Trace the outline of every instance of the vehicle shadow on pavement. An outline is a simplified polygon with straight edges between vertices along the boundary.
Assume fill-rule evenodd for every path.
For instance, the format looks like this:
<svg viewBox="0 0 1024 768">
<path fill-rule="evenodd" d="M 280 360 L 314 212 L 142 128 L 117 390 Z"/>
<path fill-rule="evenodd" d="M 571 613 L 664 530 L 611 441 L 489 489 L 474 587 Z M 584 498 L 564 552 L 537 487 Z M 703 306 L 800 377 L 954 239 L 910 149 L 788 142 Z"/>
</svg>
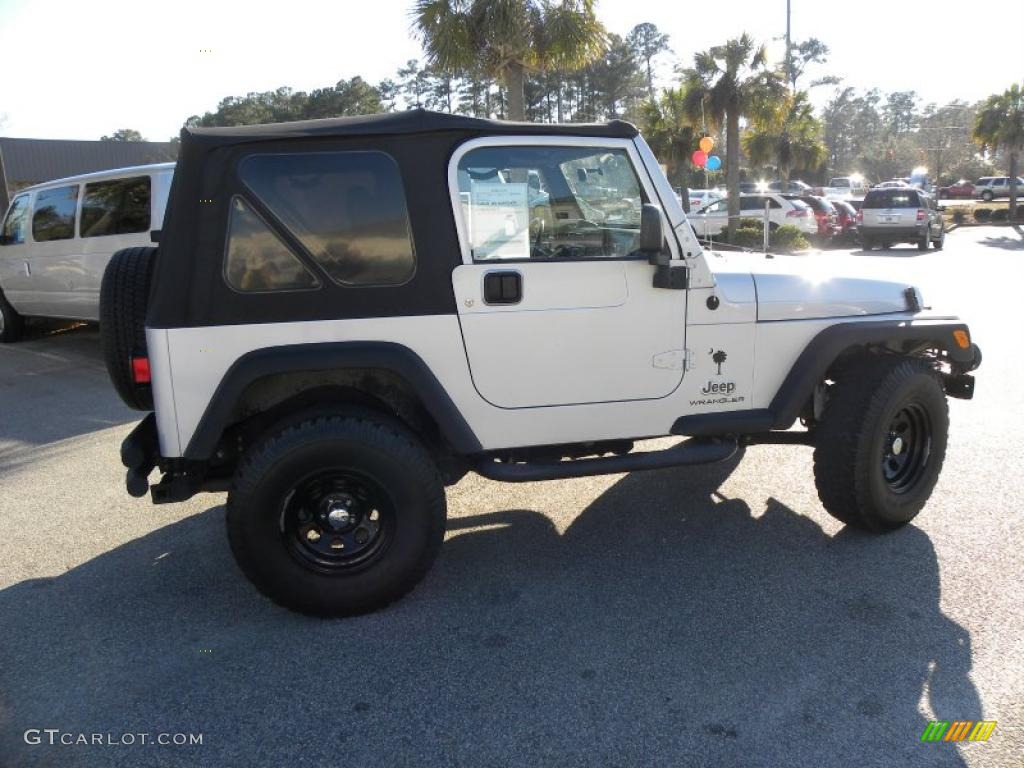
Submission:
<svg viewBox="0 0 1024 768">
<path fill-rule="evenodd" d="M 237 572 L 226 547 L 221 506 L 169 525 L 54 578 L 20 583 L 0 592 L 0 755 L 16 756 L 18 766 L 53 764 L 138 765 L 140 761 L 187 765 L 324 763 L 358 765 L 706 765 L 711 766 L 964 765 L 960 751 L 985 745 L 922 744 L 922 703 L 945 719 L 981 720 L 981 704 L 969 678 L 971 653 L 969 633 L 942 614 L 936 554 L 927 535 L 912 526 L 882 538 L 845 530 L 834 537 L 774 499 L 756 511 L 717 490 L 736 464 L 628 475 L 597 498 L 561 535 L 546 515 L 517 509 L 452 519 L 442 558 L 415 593 L 375 615 L 331 622 L 296 616 L 261 599 Z M 124 747 L 25 746 L 22 735 L 26 728 L 58 728 L 73 732 L 203 732 L 202 747 Z"/>
<path fill-rule="evenodd" d="M 988 236 L 978 241 L 982 245 L 1005 250 L 1024 250 L 1024 233 L 1022 233 L 1020 227 L 1015 227 L 1018 233 L 1016 236 L 1002 236 L 996 237 L 992 236 Z"/>
<path fill-rule="evenodd" d="M 120 402 L 104 367 L 98 331 L 95 326 L 61 324 L 47 321 L 34 321 L 26 328 L 26 340 L 0 347 L 0 393 L 10 393 L 0 404 L 0 476 L 43 457 L 61 455 L 72 449 L 61 441 L 123 424 L 139 417 Z"/>
</svg>

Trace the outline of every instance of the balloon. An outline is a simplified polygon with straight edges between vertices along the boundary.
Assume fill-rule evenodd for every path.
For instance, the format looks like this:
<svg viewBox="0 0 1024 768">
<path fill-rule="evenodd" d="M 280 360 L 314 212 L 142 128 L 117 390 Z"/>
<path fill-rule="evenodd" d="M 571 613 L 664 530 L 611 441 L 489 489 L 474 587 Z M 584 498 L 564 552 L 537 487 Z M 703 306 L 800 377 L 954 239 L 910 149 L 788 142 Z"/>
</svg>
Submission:
<svg viewBox="0 0 1024 768">
<path fill-rule="evenodd" d="M 722 165 L 722 162 L 720 157 L 716 155 L 712 155 L 707 158 L 706 164 L 706 168 L 710 171 L 715 171 L 720 169 Z"/>
<path fill-rule="evenodd" d="M 710 153 L 714 146 L 714 142 L 712 138 L 706 136 L 700 139 L 699 144 L 700 150 L 706 153 Z"/>
<path fill-rule="evenodd" d="M 700 167 L 704 167 L 706 163 L 708 158 L 707 154 L 704 151 L 698 150 L 692 153 L 691 159 L 694 165 Z"/>
</svg>

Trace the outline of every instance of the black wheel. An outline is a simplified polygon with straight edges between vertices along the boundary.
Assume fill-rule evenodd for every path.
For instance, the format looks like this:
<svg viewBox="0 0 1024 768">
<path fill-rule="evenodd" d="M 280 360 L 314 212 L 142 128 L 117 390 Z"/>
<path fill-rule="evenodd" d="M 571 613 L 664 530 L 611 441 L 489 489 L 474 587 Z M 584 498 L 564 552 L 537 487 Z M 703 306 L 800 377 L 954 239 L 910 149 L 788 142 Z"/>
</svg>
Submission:
<svg viewBox="0 0 1024 768">
<path fill-rule="evenodd" d="M 917 240 L 917 246 L 919 251 L 927 251 L 931 240 L 930 230 L 927 230 L 923 236 Z"/>
<path fill-rule="evenodd" d="M 912 520 L 922 509 L 933 489 L 944 461 L 948 431 L 948 410 L 944 392 L 935 371 L 923 360 L 895 357 L 863 357 L 847 367 L 832 387 L 814 452 L 814 473 L 818 494 L 826 510 L 835 518 L 851 526 L 879 532 L 897 529 Z"/>
<path fill-rule="evenodd" d="M 0 290 L 0 343 L 8 343 L 17 341 L 21 337 L 23 330 L 23 319 L 9 303 Z"/>
<path fill-rule="evenodd" d="M 933 246 L 935 250 L 942 250 L 944 246 L 945 235 L 945 231 L 944 226 L 940 231 L 939 237 L 933 242 Z"/>
<path fill-rule="evenodd" d="M 869 237 L 865 236 L 861 236 L 861 244 L 862 250 L 869 251 L 873 250 L 875 246 L 875 242 Z"/>
<path fill-rule="evenodd" d="M 419 440 L 400 424 L 369 412 L 354 415 L 317 417 L 280 427 L 251 448 L 241 462 L 228 497 L 226 522 L 230 546 L 241 569 L 263 594 L 291 610 L 314 615 L 343 617 L 377 610 L 404 595 L 418 583 L 435 559 L 444 537 L 446 510 L 443 482 L 433 461 Z"/>
<path fill-rule="evenodd" d="M 148 384 L 136 384 L 132 370 L 132 357 L 147 357 L 145 333 L 145 319 L 152 273 L 157 253 L 156 247 L 134 247 L 115 252 L 105 268 L 100 292 L 100 336 L 107 371 L 115 388 L 125 404 L 134 409 L 144 411 L 154 410 L 151 388 Z"/>
</svg>

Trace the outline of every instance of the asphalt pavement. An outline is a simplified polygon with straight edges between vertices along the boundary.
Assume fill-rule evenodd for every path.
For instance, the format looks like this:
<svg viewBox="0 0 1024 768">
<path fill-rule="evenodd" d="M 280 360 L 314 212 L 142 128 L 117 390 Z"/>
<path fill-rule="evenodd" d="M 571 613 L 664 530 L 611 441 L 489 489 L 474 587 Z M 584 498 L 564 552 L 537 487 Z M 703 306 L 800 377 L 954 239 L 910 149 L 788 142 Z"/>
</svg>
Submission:
<svg viewBox="0 0 1024 768">
<path fill-rule="evenodd" d="M 37 328 L 28 342 L 0 347 L 0 766 L 512 765 L 675 766 L 1020 766 L 1024 760 L 1024 530 L 1024 462 L 1017 442 L 1024 428 L 1024 356 L 1021 351 L 1024 238 L 1018 229 L 989 227 L 952 231 L 945 251 L 827 252 L 806 257 L 810 271 L 829 259 L 846 259 L 865 274 L 906 273 L 921 285 L 927 305 L 948 303 L 968 321 L 985 354 L 974 401 L 951 401 L 951 437 L 945 468 L 930 504 L 912 525 L 881 538 L 845 529 L 824 512 L 814 490 L 809 447 L 757 446 L 726 465 L 534 484 L 502 485 L 471 475 L 449 491 L 449 529 L 442 557 L 415 592 L 383 612 L 362 618 L 325 621 L 295 616 L 258 595 L 233 564 L 224 533 L 224 495 L 203 495 L 179 505 L 155 506 L 125 494 L 117 447 L 138 416 L 121 405 L 105 377 L 95 328 Z M 998 724 L 987 743 L 920 742 L 929 720 L 995 720 Z M 202 744 L 154 744 L 159 734 L 201 735 Z M 103 743 L 60 744 L 81 735 L 99 734 Z"/>
</svg>

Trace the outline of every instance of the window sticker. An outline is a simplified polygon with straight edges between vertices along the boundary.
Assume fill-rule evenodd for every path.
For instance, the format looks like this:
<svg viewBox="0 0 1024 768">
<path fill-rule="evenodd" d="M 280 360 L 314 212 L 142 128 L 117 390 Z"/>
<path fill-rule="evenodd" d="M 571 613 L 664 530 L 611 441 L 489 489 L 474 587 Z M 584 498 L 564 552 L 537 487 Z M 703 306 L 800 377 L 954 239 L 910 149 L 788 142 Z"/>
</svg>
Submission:
<svg viewBox="0 0 1024 768">
<path fill-rule="evenodd" d="M 471 224 L 470 229 L 473 258 L 477 260 L 530 259 L 529 205 L 528 199 L 529 191 L 528 183 L 516 183 L 485 182 L 472 184 L 470 194 Z"/>
</svg>

